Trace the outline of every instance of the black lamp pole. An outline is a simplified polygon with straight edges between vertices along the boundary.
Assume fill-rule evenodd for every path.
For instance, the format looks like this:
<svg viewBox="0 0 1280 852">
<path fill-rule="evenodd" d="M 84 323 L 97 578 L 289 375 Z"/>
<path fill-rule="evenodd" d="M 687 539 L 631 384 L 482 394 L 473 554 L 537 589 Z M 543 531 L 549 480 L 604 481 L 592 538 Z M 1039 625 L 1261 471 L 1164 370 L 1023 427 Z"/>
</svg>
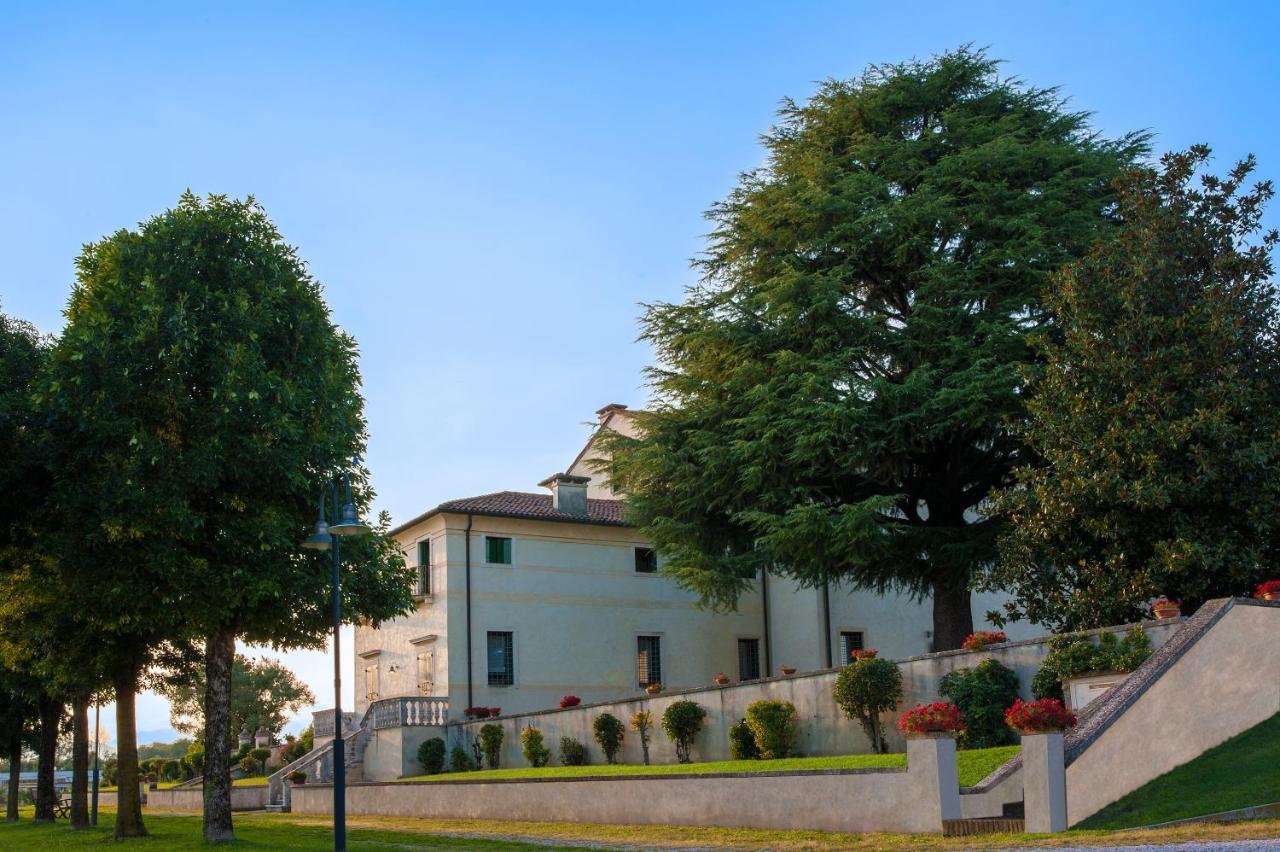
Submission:
<svg viewBox="0 0 1280 852">
<path fill-rule="evenodd" d="M 94 742 L 94 764 L 92 782 L 92 791 L 91 826 L 96 827 L 98 822 L 99 784 L 99 750 L 100 728 L 100 702 L 95 699 Z"/>
</svg>

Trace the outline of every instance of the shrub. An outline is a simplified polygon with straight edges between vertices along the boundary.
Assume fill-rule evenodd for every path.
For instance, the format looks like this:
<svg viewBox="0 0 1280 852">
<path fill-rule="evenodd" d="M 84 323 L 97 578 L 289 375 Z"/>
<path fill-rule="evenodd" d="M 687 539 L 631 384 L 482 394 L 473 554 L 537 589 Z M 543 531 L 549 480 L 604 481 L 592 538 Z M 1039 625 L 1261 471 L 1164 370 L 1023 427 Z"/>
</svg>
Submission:
<svg viewBox="0 0 1280 852">
<path fill-rule="evenodd" d="M 184 774 L 184 766 L 182 760 L 168 760 L 164 766 L 162 776 L 165 780 L 178 780 L 182 778 Z"/>
<path fill-rule="evenodd" d="M 291 771 L 287 776 L 288 780 L 296 784 L 304 784 L 307 780 L 307 772 L 300 770 Z"/>
<path fill-rule="evenodd" d="M 898 728 L 904 735 L 934 733 L 958 734 L 965 730 L 965 719 L 963 714 L 954 703 L 936 702 L 928 705 L 917 704 L 914 708 L 903 714 L 898 721 Z"/>
<path fill-rule="evenodd" d="M 419 747 L 417 753 L 417 760 L 427 775 L 440 774 L 444 768 L 446 753 L 446 743 L 441 737 L 433 737 L 423 742 Z"/>
<path fill-rule="evenodd" d="M 560 700 L 559 704 L 560 708 L 565 709 L 579 705 L 581 701 L 580 697 L 573 695 L 566 695 Z"/>
<path fill-rule="evenodd" d="M 872 657 L 854 661 L 845 667 L 837 677 L 834 689 L 834 699 L 848 718 L 858 721 L 871 742 L 874 752 L 886 753 L 888 749 L 883 733 L 880 715 L 896 708 L 902 696 L 902 678 L 898 666 L 888 661 Z"/>
<path fill-rule="evenodd" d="M 1052 698 L 1063 700 L 1062 685 L 1069 679 L 1092 673 L 1111 671 L 1125 673 L 1138 668 L 1151 654 L 1150 640 L 1140 627 L 1134 627 L 1122 638 L 1114 633 L 1101 633 L 1095 645 L 1088 636 L 1068 634 L 1051 637 L 1048 643 L 1049 651 L 1044 662 L 1033 678 L 1032 693 L 1037 699 Z"/>
<path fill-rule="evenodd" d="M 262 770 L 262 763 L 251 755 L 247 755 L 239 761 L 239 766 L 247 776 L 252 776 L 260 774 Z"/>
<path fill-rule="evenodd" d="M 488 766 L 492 769 L 497 769 L 499 766 L 501 750 L 504 737 L 504 732 L 502 726 L 496 723 L 487 723 L 481 727 L 478 736 L 478 744 Z"/>
<path fill-rule="evenodd" d="M 704 708 L 692 701 L 683 700 L 672 703 L 665 709 L 662 719 L 662 727 L 667 734 L 675 743 L 678 763 L 687 763 L 691 761 L 690 752 L 694 739 L 702 728 L 707 714 Z"/>
<path fill-rule="evenodd" d="M 525 727 L 521 733 L 522 754 L 532 767 L 545 767 L 550 757 L 550 751 L 545 747 L 543 735 L 539 728 Z"/>
<path fill-rule="evenodd" d="M 760 756 L 754 736 L 747 724 L 745 718 L 730 726 L 729 731 L 729 744 L 731 757 L 735 760 L 757 760 Z"/>
<path fill-rule="evenodd" d="M 569 737 L 562 737 L 560 741 L 560 759 L 563 766 L 581 766 L 588 764 L 588 754 L 586 746 L 581 742 Z"/>
<path fill-rule="evenodd" d="M 255 748 L 249 753 L 264 766 L 271 756 L 271 750 L 266 748 Z"/>
<path fill-rule="evenodd" d="M 595 739 L 602 751 L 608 764 L 615 764 L 617 753 L 625 739 L 625 729 L 623 723 L 616 717 L 608 713 L 604 713 L 593 720 L 593 731 Z"/>
<path fill-rule="evenodd" d="M 1009 727 L 1023 734 L 1065 730 L 1076 723 L 1076 716 L 1064 706 L 1060 700 L 1050 698 L 1025 703 L 1019 699 L 1006 710 L 1005 719 Z"/>
<path fill-rule="evenodd" d="M 793 756 L 796 733 L 797 717 L 796 707 L 789 702 L 761 700 L 748 705 L 745 721 L 752 734 L 761 759 L 781 759 Z"/>
<path fill-rule="evenodd" d="M 202 774 L 205 754 L 205 750 L 203 744 L 199 742 L 193 742 L 188 748 L 186 759 L 194 774 Z"/>
<path fill-rule="evenodd" d="M 940 683 L 940 693 L 959 707 L 966 721 L 966 730 L 960 738 L 962 748 L 986 748 L 1017 743 L 1004 720 L 1005 710 L 1019 698 L 1019 682 L 1015 672 L 994 659 L 981 661 L 975 668 L 961 668 L 944 675 Z"/>
<path fill-rule="evenodd" d="M 464 747 L 460 745 L 455 745 L 450 753 L 450 771 L 455 772 L 464 772 L 472 770 L 474 766 L 473 762 Z"/>
<path fill-rule="evenodd" d="M 630 719 L 630 726 L 632 730 L 638 733 L 641 743 L 644 765 L 650 765 L 649 745 L 650 737 L 649 732 L 652 728 L 653 720 L 651 711 L 641 710 L 633 714 Z"/>
<path fill-rule="evenodd" d="M 962 642 L 962 649 L 969 651 L 980 651 L 992 645 L 1009 641 L 1004 631 L 987 631 L 979 630 L 972 633 Z"/>
</svg>

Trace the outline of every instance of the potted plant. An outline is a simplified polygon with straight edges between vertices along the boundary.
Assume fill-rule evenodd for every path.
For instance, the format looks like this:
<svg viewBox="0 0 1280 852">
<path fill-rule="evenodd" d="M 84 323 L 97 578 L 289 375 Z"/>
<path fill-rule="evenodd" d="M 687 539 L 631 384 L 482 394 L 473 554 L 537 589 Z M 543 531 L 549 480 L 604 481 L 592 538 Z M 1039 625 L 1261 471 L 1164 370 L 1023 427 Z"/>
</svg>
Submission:
<svg viewBox="0 0 1280 852">
<path fill-rule="evenodd" d="M 304 770 L 296 770 L 289 773 L 287 777 L 289 781 L 296 785 L 306 784 L 307 774 Z"/>
<path fill-rule="evenodd" d="M 963 650 L 974 652 L 983 650 L 992 645 L 1008 642 L 1007 634 L 1003 631 L 990 631 L 978 630 L 970 634 L 962 644 Z"/>
<path fill-rule="evenodd" d="M 730 679 L 724 672 L 719 672 L 714 676 L 713 681 L 717 686 L 724 686 L 729 685 Z"/>
<path fill-rule="evenodd" d="M 874 659 L 878 656 L 878 649 L 874 648 L 868 649 L 857 649 L 851 652 L 851 660 L 856 661 Z"/>
<path fill-rule="evenodd" d="M 469 719 L 474 719 L 487 718 L 489 714 L 489 708 L 485 707 L 469 707 L 464 710 L 464 715 Z"/>
<path fill-rule="evenodd" d="M 928 705 L 918 704 L 899 718 L 898 727 L 901 733 L 908 738 L 920 736 L 937 735 L 955 736 L 965 730 L 965 717 L 956 704 L 944 702 L 936 702 Z"/>
<path fill-rule="evenodd" d="M 1066 708 L 1061 700 L 1053 698 L 1046 698 L 1026 703 L 1019 698 L 1006 710 L 1005 717 L 1006 724 L 1020 734 L 1027 735 L 1061 732 L 1075 725 L 1076 715 Z"/>
<path fill-rule="evenodd" d="M 573 695 L 564 695 L 559 703 L 560 709 L 565 709 L 579 705 L 581 701 L 580 697 Z"/>
<path fill-rule="evenodd" d="M 489 718 L 498 718 L 501 713 L 501 707 L 490 707 L 486 709 Z"/>
<path fill-rule="evenodd" d="M 1280 601 L 1280 580 L 1271 580 L 1260 583 L 1253 595 L 1257 599 L 1268 601 Z"/>
<path fill-rule="evenodd" d="M 794 666 L 784 664 L 780 666 L 780 670 L 783 676 L 789 677 L 795 674 L 797 670 Z"/>
<path fill-rule="evenodd" d="M 661 683 L 650 683 L 645 688 L 645 692 L 649 695 L 657 695 L 662 691 L 663 687 Z"/>
<path fill-rule="evenodd" d="M 1156 600 L 1152 605 L 1152 610 L 1158 620 L 1167 620 L 1177 618 L 1181 615 L 1180 602 L 1163 597 Z"/>
</svg>

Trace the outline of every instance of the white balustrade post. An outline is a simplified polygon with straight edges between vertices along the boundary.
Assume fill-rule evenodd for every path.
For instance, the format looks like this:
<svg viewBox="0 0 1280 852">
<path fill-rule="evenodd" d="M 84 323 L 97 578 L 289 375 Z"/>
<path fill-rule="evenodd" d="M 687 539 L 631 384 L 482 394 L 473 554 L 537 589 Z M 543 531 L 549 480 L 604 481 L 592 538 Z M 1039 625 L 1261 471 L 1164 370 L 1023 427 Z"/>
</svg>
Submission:
<svg viewBox="0 0 1280 852">
<path fill-rule="evenodd" d="M 920 811 L 921 818 L 920 831 L 941 833 L 943 821 L 961 819 L 955 735 L 932 733 L 907 735 L 907 755 L 908 769 L 917 800 L 903 805 Z"/>
<path fill-rule="evenodd" d="M 1023 734 L 1021 750 L 1026 832 L 1034 833 L 1064 832 L 1067 827 L 1067 801 L 1063 733 L 1059 732 Z"/>
</svg>

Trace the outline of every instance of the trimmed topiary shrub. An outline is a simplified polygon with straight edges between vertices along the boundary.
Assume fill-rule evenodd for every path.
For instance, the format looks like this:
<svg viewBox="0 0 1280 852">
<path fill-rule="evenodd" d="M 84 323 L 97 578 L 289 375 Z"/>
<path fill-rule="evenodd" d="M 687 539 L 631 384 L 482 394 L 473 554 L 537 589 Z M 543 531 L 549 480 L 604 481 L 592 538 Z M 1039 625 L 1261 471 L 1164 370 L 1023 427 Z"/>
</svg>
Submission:
<svg viewBox="0 0 1280 852">
<path fill-rule="evenodd" d="M 955 703 L 963 713 L 966 721 L 966 731 L 959 737 L 958 744 L 960 748 L 984 748 L 1016 744 L 1018 739 L 1005 723 L 1005 711 L 1019 699 L 1019 684 L 1016 672 L 993 659 L 983 661 L 973 668 L 960 668 L 944 675 L 940 683 L 940 694 Z"/>
<path fill-rule="evenodd" d="M 473 762 L 464 747 L 460 745 L 455 745 L 450 753 L 450 770 L 453 772 L 465 772 L 470 771 L 475 768 Z"/>
<path fill-rule="evenodd" d="M 247 776 L 255 776 L 261 773 L 263 767 L 260 761 L 259 761 L 251 755 L 247 755 L 239 761 L 239 766 Z"/>
<path fill-rule="evenodd" d="M 423 742 L 419 747 L 417 753 L 417 758 L 425 773 L 429 775 L 440 774 L 444 768 L 446 753 L 446 744 L 442 738 L 434 737 Z"/>
<path fill-rule="evenodd" d="M 895 709 L 902 696 L 902 678 L 898 666 L 891 662 L 877 658 L 857 659 L 844 668 L 838 676 L 834 689 L 834 699 L 848 718 L 858 721 L 870 740 L 874 751 L 878 753 L 886 753 L 888 749 L 880 719 L 881 714 Z"/>
<path fill-rule="evenodd" d="M 560 741 L 560 758 L 563 766 L 581 766 L 588 764 L 588 754 L 586 746 L 581 742 L 569 737 L 563 737 Z"/>
<path fill-rule="evenodd" d="M 532 767 L 538 768 L 546 766 L 550 756 L 550 751 L 545 747 L 543 734 L 539 728 L 527 727 L 522 730 L 521 735 L 522 754 Z"/>
<path fill-rule="evenodd" d="M 697 735 L 701 731 L 707 714 L 704 708 L 692 701 L 682 700 L 670 704 L 663 713 L 662 728 L 675 743 L 678 763 L 691 763 L 691 748 Z"/>
<path fill-rule="evenodd" d="M 761 700 L 748 705 L 745 721 L 752 734 L 761 759 L 782 759 L 793 755 L 796 732 L 797 716 L 796 708 L 790 702 Z"/>
<path fill-rule="evenodd" d="M 729 744 L 731 757 L 735 760 L 754 760 L 759 759 L 760 755 L 753 735 L 744 718 L 729 727 Z"/>
<path fill-rule="evenodd" d="M 604 754 L 607 764 L 615 764 L 617 754 L 624 740 L 625 730 L 623 723 L 616 717 L 608 713 L 604 713 L 593 720 L 593 731 L 595 739 Z"/>
<path fill-rule="evenodd" d="M 485 761 L 490 769 L 499 769 L 501 750 L 504 737 L 504 731 L 502 725 L 495 723 L 488 723 L 480 727 L 478 735 L 478 742 L 479 748 L 484 757 Z"/>
</svg>

